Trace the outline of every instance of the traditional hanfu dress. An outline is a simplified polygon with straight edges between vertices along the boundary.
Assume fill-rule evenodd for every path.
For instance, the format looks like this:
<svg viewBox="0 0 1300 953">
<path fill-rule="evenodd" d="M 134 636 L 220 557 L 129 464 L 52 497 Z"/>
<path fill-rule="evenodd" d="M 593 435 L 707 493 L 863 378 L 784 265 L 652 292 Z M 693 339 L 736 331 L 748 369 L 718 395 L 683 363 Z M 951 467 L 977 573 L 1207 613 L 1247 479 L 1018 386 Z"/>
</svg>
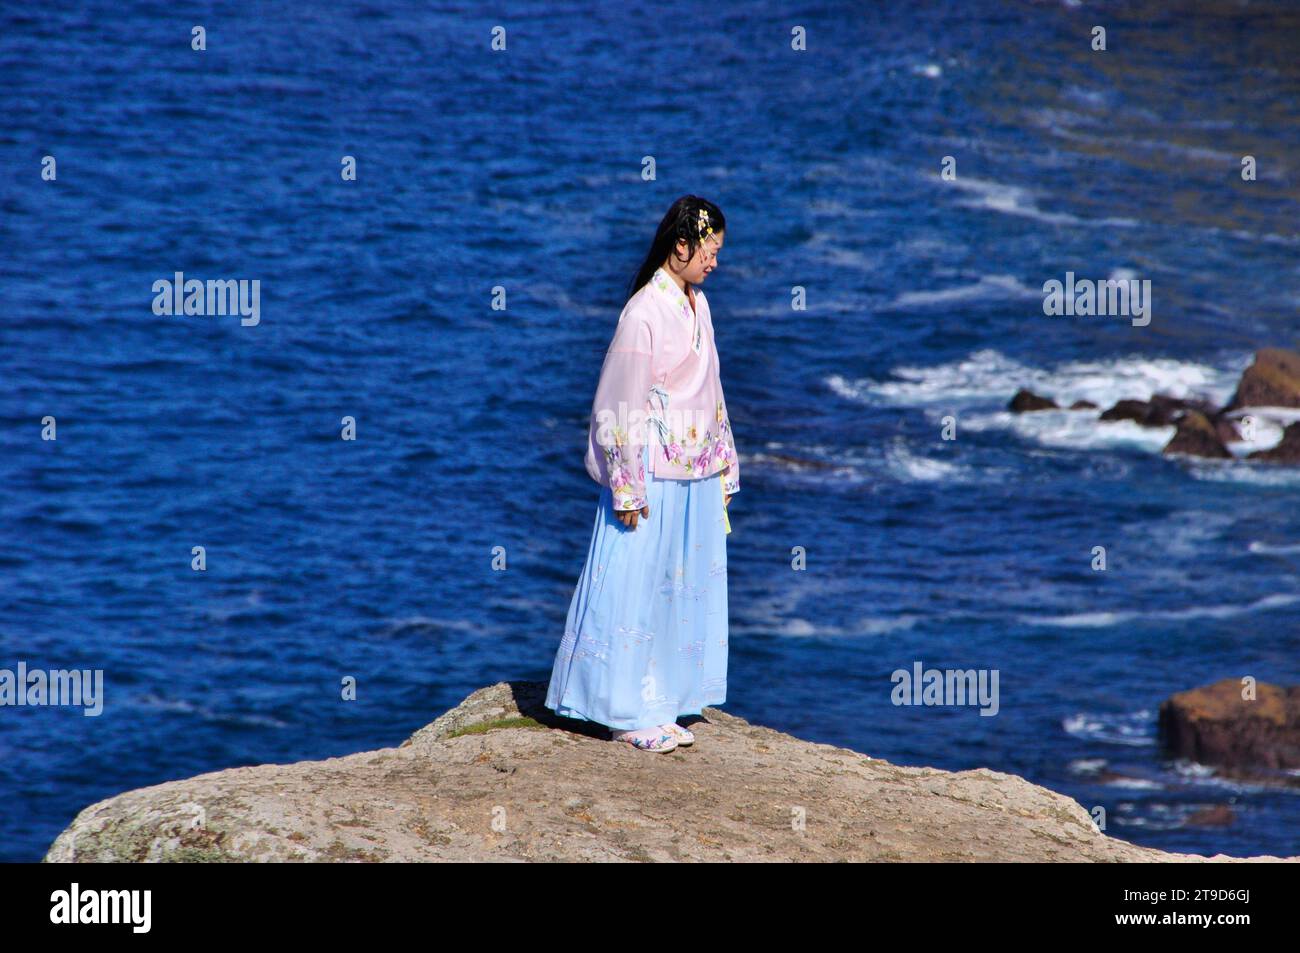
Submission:
<svg viewBox="0 0 1300 953">
<path fill-rule="evenodd" d="M 621 731 L 665 724 L 726 701 L 728 626 L 726 536 L 730 531 L 723 495 L 739 492 L 739 465 L 722 391 L 708 303 L 703 293 L 688 285 L 689 297 L 661 267 L 624 307 L 603 364 L 593 404 L 585 462 L 588 474 L 601 486 L 586 563 L 577 582 L 553 668 L 545 704 L 559 715 L 593 721 Z M 639 510 L 647 504 L 650 510 L 632 530 L 619 520 L 613 510 Z"/>
</svg>

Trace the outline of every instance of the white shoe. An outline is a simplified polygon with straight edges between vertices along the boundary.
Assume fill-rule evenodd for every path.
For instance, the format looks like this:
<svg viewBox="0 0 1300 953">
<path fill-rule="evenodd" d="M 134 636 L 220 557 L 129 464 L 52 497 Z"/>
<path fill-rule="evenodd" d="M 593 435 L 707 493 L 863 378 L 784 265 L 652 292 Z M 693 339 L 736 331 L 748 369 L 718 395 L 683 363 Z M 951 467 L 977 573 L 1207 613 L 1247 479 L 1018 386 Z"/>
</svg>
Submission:
<svg viewBox="0 0 1300 953">
<path fill-rule="evenodd" d="M 688 746 L 694 743 L 695 738 L 692 732 L 675 723 L 669 723 L 658 727 L 676 738 L 679 746 Z"/>
<path fill-rule="evenodd" d="M 666 752 L 675 749 L 678 745 L 678 740 L 673 734 L 665 730 L 663 726 L 653 726 L 649 728 L 633 730 L 623 730 L 611 729 L 611 740 L 629 743 L 638 749 L 659 752 Z"/>
</svg>

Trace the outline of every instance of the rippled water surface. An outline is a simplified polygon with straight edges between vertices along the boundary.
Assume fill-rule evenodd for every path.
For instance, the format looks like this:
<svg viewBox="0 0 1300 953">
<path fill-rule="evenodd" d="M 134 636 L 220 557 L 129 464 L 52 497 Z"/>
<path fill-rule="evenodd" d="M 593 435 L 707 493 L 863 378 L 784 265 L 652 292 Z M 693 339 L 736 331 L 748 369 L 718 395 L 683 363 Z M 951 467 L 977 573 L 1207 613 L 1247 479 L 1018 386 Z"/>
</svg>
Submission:
<svg viewBox="0 0 1300 953">
<path fill-rule="evenodd" d="M 1107 811 L 1109 833 L 1149 846 L 1208 854 L 1300 854 L 1297 795 L 1221 783 L 1159 757 L 1154 718 L 1164 697 L 1229 676 L 1292 684 L 1300 677 L 1300 471 L 1244 463 L 1188 463 L 1159 454 L 1170 434 L 1065 411 L 1014 417 L 1003 409 L 1017 387 L 1103 405 L 1160 391 L 1226 399 L 1255 347 L 1297 344 L 1297 14 L 1262 5 L 1130 6 L 973 2 L 946 6 L 822 4 L 796 21 L 769 2 L 650 15 L 521 9 L 508 16 L 399 2 L 376 5 L 257 4 L 192 13 L 161 3 L 5 14 L 0 34 L 4 321 L 0 325 L 0 667 L 104 669 L 106 710 L 95 719 L 68 708 L 6 708 L 0 719 L 0 860 L 33 860 L 85 805 L 128 789 L 236 765 L 315 759 L 396 744 L 473 690 L 502 679 L 546 679 L 585 551 L 598 492 L 581 460 L 593 385 L 628 281 L 664 208 L 685 191 L 710 196 L 728 215 L 726 252 L 707 286 L 743 472 L 729 539 L 731 659 L 727 710 L 765 725 L 902 763 L 1013 772 Z M 1065 275 L 1151 279 L 1152 321 L 1043 315 L 1041 285 Z M 893 706 L 890 672 L 923 666 L 1000 671 L 1000 711 Z M 152 283 L 175 274 L 261 280 L 260 319 L 154 315 Z M 1227 802 L 1237 817 L 1228 828 L 1186 824 L 1197 809 Z M 1099 16 L 1110 26 L 1107 52 L 1090 51 L 1089 30 Z M 795 22 L 808 28 L 808 52 L 789 50 Z M 488 48 L 495 23 L 507 26 L 507 53 Z M 194 22 L 207 26 L 208 50 L 189 49 Z M 1258 180 L 1240 180 L 1241 156 L 1257 157 Z M 357 677 L 357 700 L 337 700 L 343 677 Z M 357 181 L 340 179 L 341 156 L 357 157 Z M 42 156 L 56 156 L 58 180 L 41 181 Z M 190 570 L 193 546 L 206 546 L 207 572 Z M 339 440 L 342 417 L 356 418 L 358 440 Z M 44 416 L 57 418 L 57 442 L 39 439 Z M 807 311 L 791 311 L 793 286 L 807 289 Z M 1108 571 L 1089 568 L 1097 545 L 1107 547 Z M 491 310 L 493 287 L 507 289 L 508 310 Z M 508 571 L 491 570 L 495 546 L 506 547 Z M 657 180 L 641 180 L 642 157 L 655 157 Z M 940 179 L 942 157 L 955 158 L 957 180 Z M 939 437 L 950 414 L 959 439 Z"/>
</svg>

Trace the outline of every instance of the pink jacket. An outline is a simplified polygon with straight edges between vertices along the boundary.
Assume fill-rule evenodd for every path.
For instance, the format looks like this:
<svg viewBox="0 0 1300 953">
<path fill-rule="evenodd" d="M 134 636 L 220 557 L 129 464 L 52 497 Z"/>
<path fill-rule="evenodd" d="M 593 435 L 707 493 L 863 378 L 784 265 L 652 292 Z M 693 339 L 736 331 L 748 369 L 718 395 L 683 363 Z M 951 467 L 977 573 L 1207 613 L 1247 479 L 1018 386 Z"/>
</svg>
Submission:
<svg viewBox="0 0 1300 953">
<path fill-rule="evenodd" d="M 611 488 L 615 510 L 639 509 L 645 505 L 645 477 L 641 456 L 642 447 L 649 444 L 653 475 L 658 479 L 699 479 L 724 471 L 724 491 L 730 495 L 739 492 L 739 464 L 719 376 L 719 365 L 708 303 L 702 291 L 693 288 L 696 308 L 662 267 L 625 305 L 604 359 L 592 409 L 585 463 L 590 478 Z"/>
</svg>

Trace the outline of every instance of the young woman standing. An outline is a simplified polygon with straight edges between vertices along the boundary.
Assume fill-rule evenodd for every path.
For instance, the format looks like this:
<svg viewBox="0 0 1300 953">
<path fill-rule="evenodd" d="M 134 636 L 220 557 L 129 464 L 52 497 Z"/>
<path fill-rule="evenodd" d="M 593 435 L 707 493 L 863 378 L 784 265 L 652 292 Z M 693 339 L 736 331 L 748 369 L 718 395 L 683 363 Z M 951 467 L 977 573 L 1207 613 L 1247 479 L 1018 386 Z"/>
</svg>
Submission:
<svg viewBox="0 0 1300 953">
<path fill-rule="evenodd" d="M 726 224 L 720 208 L 690 194 L 677 200 L 662 219 L 648 254 L 633 281 L 603 364 L 593 403 L 585 462 L 587 472 L 601 487 L 587 560 L 574 591 L 545 703 L 559 715 L 598 722 L 611 728 L 611 738 L 645 750 L 663 752 L 694 742 L 693 734 L 675 723 L 679 717 L 725 702 L 728 644 L 726 535 L 731 531 L 726 507 L 739 488 L 739 464 L 722 389 L 708 301 L 698 287 L 717 267 Z"/>
</svg>

